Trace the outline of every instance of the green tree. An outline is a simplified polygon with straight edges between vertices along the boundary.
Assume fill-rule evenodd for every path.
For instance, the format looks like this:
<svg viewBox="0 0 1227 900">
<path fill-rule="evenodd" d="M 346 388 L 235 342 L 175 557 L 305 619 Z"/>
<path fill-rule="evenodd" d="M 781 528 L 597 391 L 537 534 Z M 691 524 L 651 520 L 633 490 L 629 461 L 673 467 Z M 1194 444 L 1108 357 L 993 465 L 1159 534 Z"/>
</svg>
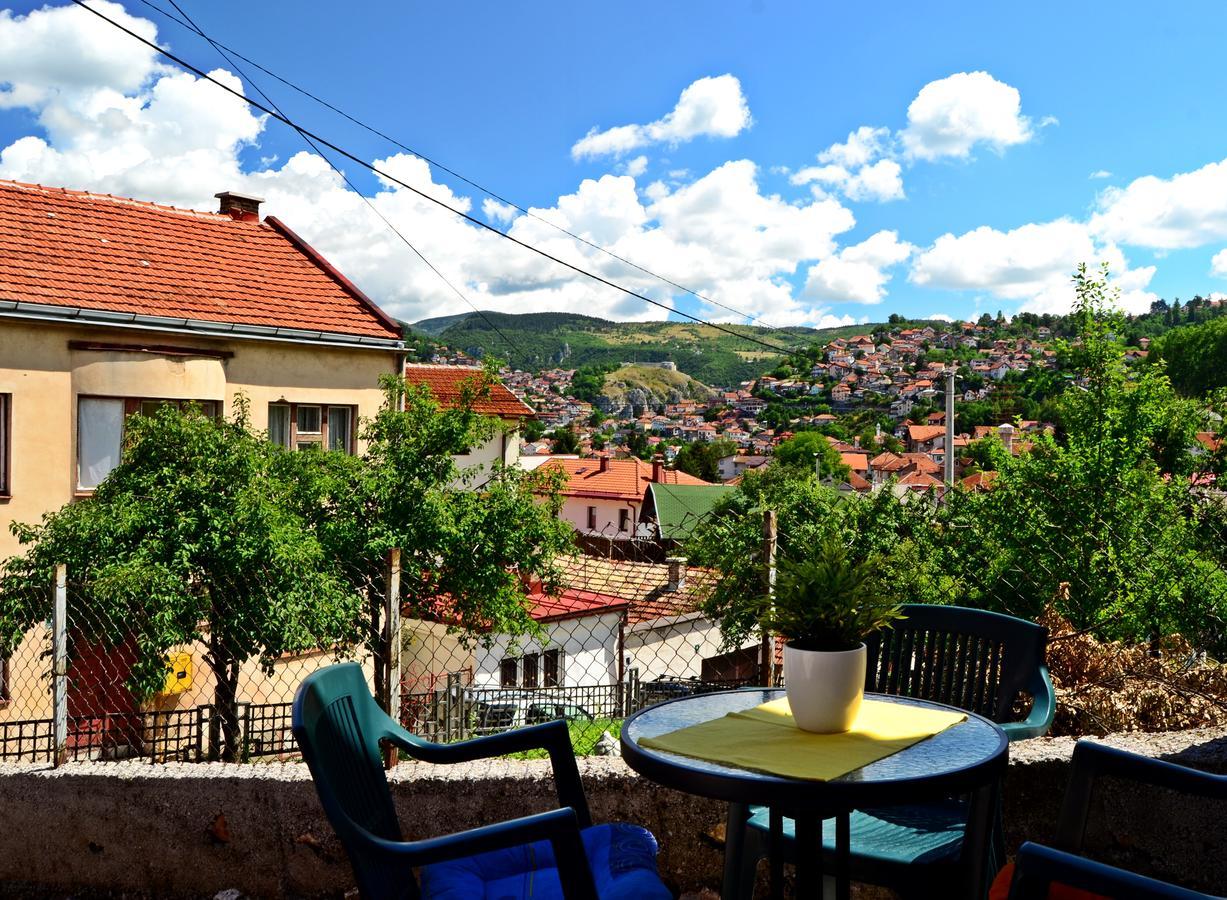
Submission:
<svg viewBox="0 0 1227 900">
<path fill-rule="evenodd" d="M 680 450 L 674 460 L 674 468 L 709 482 L 717 483 L 721 481 L 719 471 L 719 460 L 737 452 L 737 447 L 733 442 L 726 440 L 711 441 L 697 441 L 684 445 Z"/>
<path fill-rule="evenodd" d="M 367 642 L 375 657 L 377 677 L 383 673 L 379 611 L 386 604 L 384 566 L 389 549 L 401 550 L 401 606 L 405 615 L 420 618 L 446 617 L 450 628 L 465 640 L 484 640 L 497 633 L 522 634 L 535 629 L 527 610 L 524 586 L 533 577 L 551 586 L 556 582 L 555 557 L 571 547 L 571 527 L 559 518 L 561 475 L 501 466 L 460 468 L 455 459 L 492 439 L 500 425 L 497 420 L 475 413 L 473 403 L 486 395 L 494 379 L 489 370 L 466 387 L 457 403 L 441 409 L 427 389 L 394 377 L 384 378 L 384 406 L 362 429 L 367 451 L 359 458 L 338 454 L 283 454 L 281 462 L 297 487 L 296 508 L 311 521 L 322 545 L 351 586 L 365 597 L 369 608 Z"/>
<path fill-rule="evenodd" d="M 139 652 L 127 686 L 139 700 L 146 700 L 165 685 L 167 651 L 199 641 L 205 646 L 204 660 L 215 678 L 216 725 L 209 732 L 209 757 L 235 761 L 240 754 L 237 690 L 241 666 L 254 657 L 268 673 L 281 654 L 349 646 L 357 637 L 361 597 L 338 573 L 333 560 L 309 524 L 288 501 L 296 486 L 285 478 L 277 461 L 284 452 L 250 429 L 246 402 L 240 401 L 231 420 L 214 420 L 193 408 L 183 411 L 168 403 L 150 417 L 134 416 L 126 422 L 122 461 L 85 501 L 73 503 L 43 517 L 41 524 L 12 526 L 27 552 L 6 562 L 0 584 L 0 631 L 4 652 L 11 652 L 30 625 L 50 618 L 48 587 L 56 564 L 66 564 L 72 584 L 71 636 L 113 648 L 130 641 Z"/>
<path fill-rule="evenodd" d="M 1227 387 L 1227 318 L 1215 318 L 1198 325 L 1173 330 L 1159 338 L 1151 348 L 1150 362 L 1164 361 L 1173 384 L 1182 393 L 1189 396 L 1199 396 L 1219 388 Z"/>
<path fill-rule="evenodd" d="M 575 454 L 579 452 L 579 438 L 570 428 L 560 427 L 550 432 L 548 436 L 553 442 L 553 452 L 557 454 Z"/>
<path fill-rule="evenodd" d="M 779 464 L 800 471 L 815 473 L 815 465 L 817 464 L 817 473 L 823 478 L 843 480 L 848 477 L 849 469 L 843 462 L 840 453 L 833 448 L 830 442 L 824 434 L 811 431 L 799 433 L 780 443 L 775 449 L 774 454 Z"/>
</svg>

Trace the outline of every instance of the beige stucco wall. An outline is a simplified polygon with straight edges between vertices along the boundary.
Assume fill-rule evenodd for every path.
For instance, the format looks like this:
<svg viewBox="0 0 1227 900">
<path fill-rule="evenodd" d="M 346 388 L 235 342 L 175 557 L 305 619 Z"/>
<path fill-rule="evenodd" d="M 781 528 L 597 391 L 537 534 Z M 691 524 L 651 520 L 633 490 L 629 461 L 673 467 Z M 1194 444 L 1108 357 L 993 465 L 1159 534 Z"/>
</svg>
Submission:
<svg viewBox="0 0 1227 900">
<path fill-rule="evenodd" d="M 634 502 L 599 498 L 577 497 L 566 497 L 559 517 L 569 521 L 578 531 L 611 537 L 628 537 L 634 534 L 642 504 L 641 500 Z M 619 518 L 619 510 L 628 510 L 628 528 L 622 531 L 618 530 Z M 596 507 L 596 530 L 587 528 L 589 506 Z"/>
<path fill-rule="evenodd" d="M 462 470 L 473 468 L 478 470 L 467 482 L 469 486 L 480 487 L 489 477 L 495 463 L 500 462 L 505 466 L 517 466 L 519 457 L 521 440 L 517 422 L 500 422 L 499 432 L 483 445 L 474 449 L 472 453 L 455 456 L 456 466 Z M 457 485 L 464 483 L 463 478 Z"/>
<path fill-rule="evenodd" d="M 382 402 L 379 377 L 398 370 L 398 354 L 388 350 L 366 350 L 139 331 L 131 329 L 25 322 L 0 318 L 0 394 L 11 394 L 10 496 L 0 498 L 0 561 L 22 550 L 8 528 L 10 521 L 32 523 L 76 498 L 76 409 L 78 396 L 209 400 L 222 401 L 224 414 L 231 414 L 239 394 L 249 398 L 252 423 L 256 429 L 267 429 L 269 402 L 279 401 L 357 406 L 358 420 L 375 416 Z M 9 663 L 14 700 L 0 711 L 0 719 L 44 717 L 51 713 L 44 673 L 47 661 L 37 658 L 46 643 L 36 635 L 22 643 Z M 294 687 L 278 686 L 285 681 L 297 685 L 296 672 L 321 664 L 315 656 L 277 664 L 282 673 L 272 682 L 254 670 L 244 673 L 244 699 L 291 700 Z M 233 353 L 231 358 L 188 358 L 123 350 L 93 351 L 69 349 L 69 341 L 138 345 L 151 344 Z M 168 699 L 176 706 L 197 696 Z"/>
<path fill-rule="evenodd" d="M 12 521 L 31 522 L 71 501 L 76 493 L 76 402 L 78 395 L 213 400 L 222 401 L 225 414 L 231 414 L 236 396 L 243 393 L 250 399 L 252 423 L 257 429 L 266 429 L 270 401 L 355 405 L 360 418 L 374 416 L 382 401 L 378 377 L 398 370 L 394 352 L 202 337 L 114 328 L 24 322 L 0 319 L 0 393 L 11 394 L 11 496 L 0 501 L 0 559 L 20 551 L 7 526 Z M 234 353 L 230 359 L 184 358 L 134 352 L 70 350 L 69 341 L 138 344 L 145 343 Z"/>
</svg>

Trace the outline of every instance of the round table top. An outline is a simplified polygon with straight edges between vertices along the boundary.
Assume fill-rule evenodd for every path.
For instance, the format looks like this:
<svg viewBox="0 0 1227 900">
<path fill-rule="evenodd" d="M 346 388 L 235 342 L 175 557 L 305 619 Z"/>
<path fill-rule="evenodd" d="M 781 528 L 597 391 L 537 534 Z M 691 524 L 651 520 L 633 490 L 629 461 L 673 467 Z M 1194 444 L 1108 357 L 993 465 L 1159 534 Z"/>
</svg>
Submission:
<svg viewBox="0 0 1227 900">
<path fill-rule="evenodd" d="M 747 688 L 676 698 L 636 712 L 624 722 L 621 732 L 622 757 L 632 769 L 660 784 L 713 799 L 786 807 L 819 806 L 833 810 L 930 800 L 983 787 L 1002 775 L 1008 761 L 1008 741 L 1003 731 L 990 720 L 965 710 L 966 720 L 898 752 L 829 781 L 806 780 L 764 773 L 640 746 L 639 741 L 785 697 L 784 689 Z M 876 700 L 946 710 L 953 707 L 924 700 L 868 693 L 864 696 Z"/>
</svg>

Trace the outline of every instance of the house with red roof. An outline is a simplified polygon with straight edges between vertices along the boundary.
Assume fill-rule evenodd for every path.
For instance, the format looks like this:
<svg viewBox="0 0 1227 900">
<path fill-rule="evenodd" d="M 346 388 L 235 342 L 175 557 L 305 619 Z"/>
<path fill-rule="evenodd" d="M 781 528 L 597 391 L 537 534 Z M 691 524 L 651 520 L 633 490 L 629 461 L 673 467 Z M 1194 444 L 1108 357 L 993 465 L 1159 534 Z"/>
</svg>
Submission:
<svg viewBox="0 0 1227 900">
<path fill-rule="evenodd" d="M 634 536 L 641 511 L 645 490 L 651 484 L 709 484 L 703 480 L 680 471 L 668 469 L 659 457 L 650 464 L 637 458 L 616 459 L 604 454 L 598 458 L 552 458 L 540 468 L 551 467 L 563 473 L 567 481 L 560 492 L 564 499 L 561 515 L 583 534 L 618 539 L 627 539 Z"/>
<path fill-rule="evenodd" d="M 197 403 L 208 415 L 225 416 L 245 397 L 254 427 L 285 448 L 355 453 L 362 449 L 358 420 L 375 415 L 382 403 L 379 377 L 402 371 L 402 328 L 316 250 L 277 218 L 260 216 L 260 198 L 232 192 L 217 193 L 218 212 L 202 212 L 94 193 L 0 180 L 0 515 L 6 521 L 36 522 L 44 514 L 91 493 L 120 461 L 126 420 L 166 404 Z M 0 687 L 0 719 L 49 716 L 50 696 L 42 680 Z M 108 709 L 91 710 L 76 689 L 98 683 L 89 672 L 74 670 L 68 697 L 69 714 L 78 718 L 131 711 L 133 702 L 125 690 L 107 699 Z M 254 665 L 240 674 L 240 696 L 259 701 L 267 683 Z M 194 707 L 210 691 L 202 678 L 176 699 L 180 708 Z M 6 528 L 0 534 L 0 559 L 19 550 Z M 106 683 L 123 684 L 125 662 L 115 657 Z M 32 637 L 16 652 L 39 654 L 46 643 Z M 13 661 L 35 672 L 40 663 Z"/>
<path fill-rule="evenodd" d="M 454 408 L 466 398 L 475 412 L 499 420 L 500 427 L 489 441 L 456 458 L 457 465 L 463 469 L 478 467 L 476 483 L 485 483 L 481 472 L 487 472 L 496 464 L 507 466 L 517 465 L 521 450 L 520 426 L 523 419 L 535 416 L 534 410 L 518 397 L 501 381 L 486 375 L 480 367 L 425 364 L 405 364 L 404 373 L 407 384 L 425 388 L 443 409 Z"/>
</svg>

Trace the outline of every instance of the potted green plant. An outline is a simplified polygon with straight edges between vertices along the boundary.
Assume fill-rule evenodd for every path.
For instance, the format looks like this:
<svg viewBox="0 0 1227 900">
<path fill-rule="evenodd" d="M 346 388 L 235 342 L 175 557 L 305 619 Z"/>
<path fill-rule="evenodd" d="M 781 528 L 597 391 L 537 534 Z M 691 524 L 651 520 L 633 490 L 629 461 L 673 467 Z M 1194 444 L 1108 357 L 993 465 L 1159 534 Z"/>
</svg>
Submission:
<svg viewBox="0 0 1227 900">
<path fill-rule="evenodd" d="M 784 680 L 792 713 L 799 729 L 820 733 L 847 732 L 860 708 L 866 675 L 866 649 L 864 638 L 902 617 L 900 605 L 879 576 L 880 568 L 876 559 L 854 560 L 841 542 L 832 538 L 823 543 L 815 554 L 800 560 L 781 560 L 773 597 L 762 614 L 762 628 L 786 639 L 784 650 Z"/>
</svg>

